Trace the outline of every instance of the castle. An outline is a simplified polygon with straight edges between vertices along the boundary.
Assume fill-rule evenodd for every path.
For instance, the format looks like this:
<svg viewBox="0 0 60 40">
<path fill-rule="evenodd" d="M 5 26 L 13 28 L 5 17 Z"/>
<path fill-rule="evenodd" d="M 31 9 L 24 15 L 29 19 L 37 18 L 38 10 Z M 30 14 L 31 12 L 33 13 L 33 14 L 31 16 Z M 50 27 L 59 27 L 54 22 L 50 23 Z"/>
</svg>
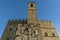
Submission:
<svg viewBox="0 0 60 40">
<path fill-rule="evenodd" d="M 38 21 L 36 13 L 36 3 L 34 2 L 28 2 L 28 18 L 25 20 L 14 20 L 16 21 L 12 20 L 9 20 L 3 34 L 1 40 L 59 40 L 58 34 L 57 33 L 52 22 L 51 21 L 47 21 L 43 20 Z"/>
</svg>

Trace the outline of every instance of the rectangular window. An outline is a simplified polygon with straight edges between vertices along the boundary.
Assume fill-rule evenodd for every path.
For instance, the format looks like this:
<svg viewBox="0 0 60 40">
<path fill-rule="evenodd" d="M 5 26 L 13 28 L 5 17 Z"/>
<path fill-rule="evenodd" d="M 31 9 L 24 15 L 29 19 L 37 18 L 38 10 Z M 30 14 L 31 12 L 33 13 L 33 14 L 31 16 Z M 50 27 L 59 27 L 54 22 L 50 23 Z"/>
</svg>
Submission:
<svg viewBox="0 0 60 40">
<path fill-rule="evenodd" d="M 9 36 L 8 38 L 7 36 L 6 40 L 10 40 Z"/>
<path fill-rule="evenodd" d="M 12 31 L 13 28 L 9 28 L 9 31 Z"/>
</svg>

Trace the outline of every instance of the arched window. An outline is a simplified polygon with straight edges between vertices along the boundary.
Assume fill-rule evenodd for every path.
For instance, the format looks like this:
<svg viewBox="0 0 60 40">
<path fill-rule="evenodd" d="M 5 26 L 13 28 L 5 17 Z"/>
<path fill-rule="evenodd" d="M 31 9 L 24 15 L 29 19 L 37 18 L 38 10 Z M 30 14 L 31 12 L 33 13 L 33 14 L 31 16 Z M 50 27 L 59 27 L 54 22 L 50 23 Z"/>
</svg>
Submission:
<svg viewBox="0 0 60 40">
<path fill-rule="evenodd" d="M 48 36 L 47 32 L 45 32 L 45 36 Z"/>
<path fill-rule="evenodd" d="M 33 4 L 31 4 L 31 7 L 33 7 Z"/>
<path fill-rule="evenodd" d="M 52 36 L 55 37 L 55 35 L 56 34 L 52 33 Z"/>
</svg>

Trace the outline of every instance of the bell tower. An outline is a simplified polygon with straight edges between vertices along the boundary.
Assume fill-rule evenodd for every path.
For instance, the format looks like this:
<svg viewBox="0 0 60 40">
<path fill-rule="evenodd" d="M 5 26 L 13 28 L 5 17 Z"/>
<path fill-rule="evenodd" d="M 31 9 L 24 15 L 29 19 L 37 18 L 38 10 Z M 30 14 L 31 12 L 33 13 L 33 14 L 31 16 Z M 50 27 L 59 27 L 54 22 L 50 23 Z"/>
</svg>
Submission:
<svg viewBox="0 0 60 40">
<path fill-rule="evenodd" d="M 37 23 L 37 19 L 36 10 L 36 3 L 34 2 L 29 2 L 28 5 L 28 23 L 35 23 L 36 24 Z"/>
</svg>

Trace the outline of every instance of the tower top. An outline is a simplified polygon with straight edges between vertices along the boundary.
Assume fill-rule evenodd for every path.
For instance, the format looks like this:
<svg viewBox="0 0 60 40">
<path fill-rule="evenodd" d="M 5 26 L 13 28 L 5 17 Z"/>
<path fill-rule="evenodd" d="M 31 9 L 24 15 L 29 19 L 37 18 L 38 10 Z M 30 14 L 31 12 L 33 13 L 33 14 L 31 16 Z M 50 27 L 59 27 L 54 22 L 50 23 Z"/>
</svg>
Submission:
<svg viewBox="0 0 60 40">
<path fill-rule="evenodd" d="M 32 23 L 36 24 L 37 22 L 36 10 L 36 3 L 34 2 L 28 2 L 28 23 Z"/>
<path fill-rule="evenodd" d="M 36 3 L 34 2 L 28 2 L 28 9 L 36 9 Z"/>
</svg>

